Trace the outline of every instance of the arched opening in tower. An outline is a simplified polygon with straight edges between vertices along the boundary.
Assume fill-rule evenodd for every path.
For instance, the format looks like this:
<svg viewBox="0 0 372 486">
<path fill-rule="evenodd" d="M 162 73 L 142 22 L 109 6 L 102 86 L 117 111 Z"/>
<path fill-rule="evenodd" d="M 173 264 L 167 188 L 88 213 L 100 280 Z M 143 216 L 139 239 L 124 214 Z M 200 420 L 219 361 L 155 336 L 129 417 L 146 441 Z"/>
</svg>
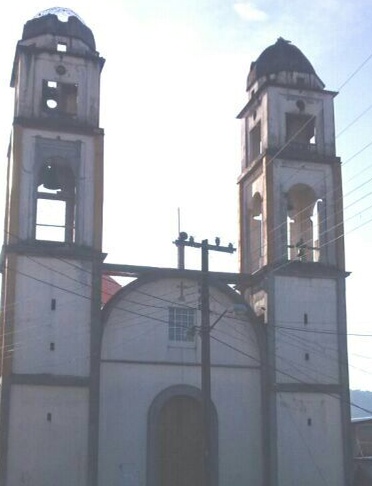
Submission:
<svg viewBox="0 0 372 486">
<path fill-rule="evenodd" d="M 302 183 L 293 186 L 287 193 L 287 256 L 289 260 L 312 261 L 319 261 L 320 257 L 321 215 L 322 199 L 318 198 L 312 188 Z"/>
<path fill-rule="evenodd" d="M 262 260 L 264 252 L 263 233 L 262 196 L 257 192 L 253 197 L 251 203 L 251 209 L 250 211 L 251 215 L 249 224 L 250 242 L 250 252 L 251 258 L 252 271 L 258 270 L 262 265 Z"/>
<path fill-rule="evenodd" d="M 38 240 L 43 240 L 67 242 L 75 242 L 75 219 L 76 215 L 75 202 L 75 180 L 74 175 L 67 161 L 58 157 L 54 157 L 46 161 L 40 169 L 37 184 L 35 238 Z"/>
</svg>

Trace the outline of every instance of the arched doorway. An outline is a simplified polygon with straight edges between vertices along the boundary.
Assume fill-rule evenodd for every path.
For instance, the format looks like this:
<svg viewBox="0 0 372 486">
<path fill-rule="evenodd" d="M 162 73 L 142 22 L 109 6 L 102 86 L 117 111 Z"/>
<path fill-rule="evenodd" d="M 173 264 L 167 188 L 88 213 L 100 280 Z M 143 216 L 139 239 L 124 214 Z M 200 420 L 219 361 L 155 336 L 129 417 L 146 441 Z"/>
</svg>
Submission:
<svg viewBox="0 0 372 486">
<path fill-rule="evenodd" d="M 189 385 L 174 385 L 164 390 L 155 398 L 150 407 L 148 417 L 147 479 L 147 486 L 204 486 L 203 435 L 202 403 L 200 389 Z M 211 471 L 213 484 L 218 486 L 218 435 L 216 410 L 212 402 L 211 417 Z"/>
<path fill-rule="evenodd" d="M 160 412 L 159 421 L 159 477 L 161 486 L 203 486 L 203 477 L 204 473 L 203 462 L 203 433 L 202 412 L 200 404 L 196 399 L 186 396 L 174 396 L 165 403 Z"/>
</svg>

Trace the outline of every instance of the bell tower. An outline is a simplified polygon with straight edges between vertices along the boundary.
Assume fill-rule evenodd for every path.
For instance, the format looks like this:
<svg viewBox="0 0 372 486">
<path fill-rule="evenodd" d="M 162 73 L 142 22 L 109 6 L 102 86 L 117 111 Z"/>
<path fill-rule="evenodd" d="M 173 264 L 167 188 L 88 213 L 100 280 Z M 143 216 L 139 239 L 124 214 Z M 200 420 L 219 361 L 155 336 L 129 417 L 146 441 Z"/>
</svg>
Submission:
<svg viewBox="0 0 372 486">
<path fill-rule="evenodd" d="M 337 93 L 327 90 L 311 64 L 299 49 L 280 37 L 277 42 L 265 50 L 251 66 L 247 82 L 248 102 L 238 116 L 242 122 L 242 170 L 239 178 L 240 196 L 240 258 L 241 272 L 251 274 L 252 285 L 244 290 L 246 298 L 261 318 L 267 337 L 267 370 L 268 386 L 267 421 L 270 425 L 267 432 L 268 480 L 269 486 L 333 484 L 348 486 L 350 479 L 349 423 L 349 395 L 347 362 L 345 294 L 345 277 L 341 170 L 340 160 L 336 155 L 333 99 Z"/>
<path fill-rule="evenodd" d="M 11 80 L 15 93 L 13 129 L 9 149 L 4 244 L 2 258 L 2 300 L 3 304 L 1 370 L 2 381 L 0 434 L 1 458 L 1 482 L 4 486 L 17 484 L 96 485 L 98 406 L 98 354 L 100 306 L 100 274 L 102 229 L 103 179 L 103 130 L 99 127 L 100 75 L 105 60 L 97 53 L 93 33 L 75 13 L 67 9 L 55 8 L 42 12 L 25 24 L 22 38 L 17 44 Z M 55 460 L 63 464 L 63 478 L 55 478 Z"/>
</svg>

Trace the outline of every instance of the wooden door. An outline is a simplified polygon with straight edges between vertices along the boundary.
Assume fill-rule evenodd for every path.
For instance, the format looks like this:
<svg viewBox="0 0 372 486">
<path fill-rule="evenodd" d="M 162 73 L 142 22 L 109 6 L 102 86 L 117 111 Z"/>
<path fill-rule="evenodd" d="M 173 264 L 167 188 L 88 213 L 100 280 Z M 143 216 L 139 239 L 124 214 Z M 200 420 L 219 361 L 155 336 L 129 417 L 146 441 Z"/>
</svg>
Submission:
<svg viewBox="0 0 372 486">
<path fill-rule="evenodd" d="M 163 407 L 160 414 L 159 432 L 160 462 L 160 486 L 203 486 L 203 438 L 202 415 L 201 404 L 196 400 L 190 397 L 182 396 L 176 396 L 167 401 Z"/>
</svg>

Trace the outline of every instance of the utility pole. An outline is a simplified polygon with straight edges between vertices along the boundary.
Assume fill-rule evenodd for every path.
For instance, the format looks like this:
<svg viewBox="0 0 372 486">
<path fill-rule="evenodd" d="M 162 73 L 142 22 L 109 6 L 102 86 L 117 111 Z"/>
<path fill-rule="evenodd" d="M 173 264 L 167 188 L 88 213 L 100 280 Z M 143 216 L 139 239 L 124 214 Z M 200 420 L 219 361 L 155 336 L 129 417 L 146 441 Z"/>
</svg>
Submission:
<svg viewBox="0 0 372 486">
<path fill-rule="evenodd" d="M 215 486 L 212 482 L 211 453 L 212 442 L 211 439 L 211 369 L 210 346 L 210 332 L 211 328 L 210 323 L 209 292 L 209 250 L 228 253 L 232 253 L 236 250 L 231 243 L 225 247 L 220 245 L 220 238 L 215 238 L 215 245 L 210 245 L 207 239 L 195 243 L 193 236 L 189 238 L 186 232 L 180 232 L 178 239 L 174 242 L 178 248 L 179 256 L 179 262 L 182 266 L 179 268 L 184 268 L 184 247 L 188 246 L 196 248 L 201 248 L 201 348 L 201 381 L 202 403 L 204 432 L 203 436 L 204 440 L 204 486 Z"/>
</svg>

